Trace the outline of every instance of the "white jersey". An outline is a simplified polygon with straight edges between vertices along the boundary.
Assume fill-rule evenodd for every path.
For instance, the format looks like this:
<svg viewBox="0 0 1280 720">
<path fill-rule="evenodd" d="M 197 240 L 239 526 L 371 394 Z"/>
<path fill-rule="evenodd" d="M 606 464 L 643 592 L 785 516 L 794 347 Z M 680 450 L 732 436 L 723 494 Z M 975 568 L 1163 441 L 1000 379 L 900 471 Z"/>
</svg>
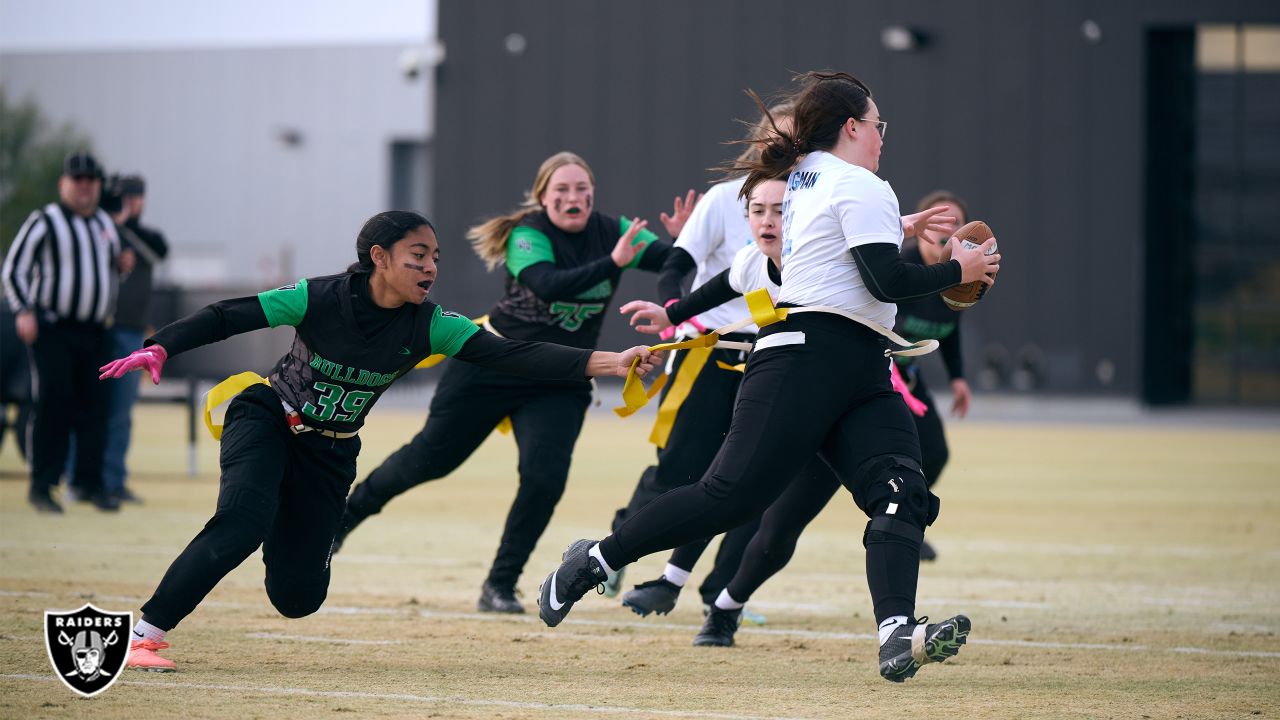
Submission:
<svg viewBox="0 0 1280 720">
<path fill-rule="evenodd" d="M 745 246 L 754 246 L 745 211 L 745 202 L 737 198 L 745 181 L 745 177 L 716 184 L 709 188 L 696 206 L 677 239 L 675 247 L 684 249 L 698 265 L 692 287 L 697 288 L 730 267 L 736 254 Z M 736 299 L 698 315 L 699 321 L 709 329 L 718 328 L 746 317 L 750 314 L 743 299 Z M 754 324 L 740 330 L 746 333 L 755 333 L 759 330 Z"/>
<path fill-rule="evenodd" d="M 730 268 L 730 273 L 728 277 L 729 285 L 736 291 L 744 295 L 759 288 L 767 289 L 770 297 L 776 301 L 780 285 L 776 284 L 768 273 L 769 259 L 754 245 L 741 249 L 734 258 Z"/>
<path fill-rule="evenodd" d="M 846 162 L 823 150 L 807 155 L 789 175 L 783 208 L 783 281 L 779 301 L 805 306 L 828 306 L 843 309 L 889 328 L 894 325 L 897 305 L 879 301 L 867 290 L 849 248 L 872 243 L 891 243 L 900 248 L 903 238 L 898 201 L 889 184 L 865 168 Z"/>
</svg>

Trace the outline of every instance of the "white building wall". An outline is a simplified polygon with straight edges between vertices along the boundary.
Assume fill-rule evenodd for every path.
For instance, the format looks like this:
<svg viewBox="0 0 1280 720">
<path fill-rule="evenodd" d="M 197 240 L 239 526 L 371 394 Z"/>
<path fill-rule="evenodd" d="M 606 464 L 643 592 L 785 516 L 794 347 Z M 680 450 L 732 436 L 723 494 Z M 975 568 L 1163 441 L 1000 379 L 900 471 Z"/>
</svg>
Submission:
<svg viewBox="0 0 1280 720">
<path fill-rule="evenodd" d="M 165 231 L 174 250 L 170 277 L 188 285 L 271 286 L 284 279 L 338 272 L 354 259 L 354 239 L 363 221 L 390 203 L 390 145 L 393 140 L 427 141 L 431 134 L 432 69 L 428 68 L 410 81 L 400 67 L 404 45 L 385 46 L 62 53 L 0 53 L 0 81 L 12 102 L 31 97 L 54 122 L 71 122 L 92 137 L 99 157 L 110 171 L 140 172 L 148 181 L 147 223 Z M 283 138 L 294 132 L 300 141 L 292 146 Z"/>
</svg>

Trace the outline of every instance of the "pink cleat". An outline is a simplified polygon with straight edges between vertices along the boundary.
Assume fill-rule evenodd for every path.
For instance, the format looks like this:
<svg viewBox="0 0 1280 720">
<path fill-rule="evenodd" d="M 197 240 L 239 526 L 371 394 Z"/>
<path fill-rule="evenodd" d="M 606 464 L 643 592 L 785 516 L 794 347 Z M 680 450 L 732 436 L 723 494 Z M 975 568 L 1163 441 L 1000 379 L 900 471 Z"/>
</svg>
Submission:
<svg viewBox="0 0 1280 720">
<path fill-rule="evenodd" d="M 162 641 L 158 642 L 151 640 L 132 640 L 126 667 L 153 672 L 176 672 L 176 665 L 174 661 L 159 656 L 156 652 L 169 648 L 169 644 Z"/>
</svg>

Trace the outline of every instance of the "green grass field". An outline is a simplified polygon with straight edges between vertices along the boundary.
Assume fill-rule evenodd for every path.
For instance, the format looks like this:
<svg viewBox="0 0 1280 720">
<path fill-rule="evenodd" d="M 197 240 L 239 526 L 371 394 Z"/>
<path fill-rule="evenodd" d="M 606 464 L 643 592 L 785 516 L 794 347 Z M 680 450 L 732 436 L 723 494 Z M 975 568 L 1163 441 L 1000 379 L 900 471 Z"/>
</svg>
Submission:
<svg viewBox="0 0 1280 720">
<path fill-rule="evenodd" d="M 474 605 L 514 490 L 515 444 L 496 434 L 455 476 L 410 492 L 360 529 L 336 558 L 330 597 L 322 612 L 299 621 L 278 617 L 266 599 L 257 555 L 228 577 L 169 638 L 180 672 L 164 675 L 130 672 L 98 698 L 80 699 L 54 678 L 41 637 L 44 609 L 72 610 L 88 600 L 109 610 L 137 612 L 172 559 L 212 513 L 216 492 L 216 445 L 202 437 L 199 477 L 185 477 L 185 420 L 179 408 L 143 406 L 137 415 L 133 487 L 147 503 L 110 516 L 79 504 L 60 517 L 36 515 L 25 502 L 26 477 L 10 442 L 0 458 L 0 717 L 67 717 L 308 718 L 379 717 L 520 718 L 922 718 L 1248 718 L 1280 717 L 1280 440 L 1274 430 L 953 422 L 951 466 L 938 487 L 944 511 L 929 535 L 941 558 L 922 569 L 918 612 L 940 618 L 964 611 L 974 620 L 970 642 L 959 656 L 898 686 L 879 679 L 860 539 L 865 520 L 843 492 L 808 530 L 791 566 L 758 593 L 751 606 L 769 617 L 765 627 L 744 627 L 733 649 L 693 648 L 690 641 L 702 621 L 695 592 L 667 618 L 644 620 L 605 598 L 588 596 L 561 627 L 551 631 L 536 619 L 536 586 L 571 539 L 600 536 L 653 452 L 644 442 L 648 421 L 593 412 L 578 448 L 568 490 L 520 585 L 532 613 L 519 618 L 481 615 Z M 419 428 L 421 415 L 380 408 L 365 430 L 361 476 Z M 664 557 L 653 556 L 630 568 L 629 582 L 657 576 Z"/>
</svg>

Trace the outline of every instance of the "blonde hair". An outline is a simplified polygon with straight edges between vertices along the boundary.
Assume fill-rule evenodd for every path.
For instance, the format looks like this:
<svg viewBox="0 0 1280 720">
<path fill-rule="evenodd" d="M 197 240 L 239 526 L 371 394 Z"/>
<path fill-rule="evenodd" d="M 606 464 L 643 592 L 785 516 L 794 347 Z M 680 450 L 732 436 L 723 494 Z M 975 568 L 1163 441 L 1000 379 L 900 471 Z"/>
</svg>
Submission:
<svg viewBox="0 0 1280 720">
<path fill-rule="evenodd" d="M 555 171 L 567 165 L 577 165 L 585 170 L 593 186 L 595 181 L 593 172 L 581 157 L 572 152 L 562 151 L 551 156 L 541 164 L 531 189 L 527 191 L 525 199 L 515 211 L 486 220 L 468 230 L 466 236 L 470 241 L 473 249 L 485 263 L 488 270 L 492 270 L 505 261 L 508 236 L 524 218 L 542 209 L 540 199 L 545 192 Z"/>
</svg>

